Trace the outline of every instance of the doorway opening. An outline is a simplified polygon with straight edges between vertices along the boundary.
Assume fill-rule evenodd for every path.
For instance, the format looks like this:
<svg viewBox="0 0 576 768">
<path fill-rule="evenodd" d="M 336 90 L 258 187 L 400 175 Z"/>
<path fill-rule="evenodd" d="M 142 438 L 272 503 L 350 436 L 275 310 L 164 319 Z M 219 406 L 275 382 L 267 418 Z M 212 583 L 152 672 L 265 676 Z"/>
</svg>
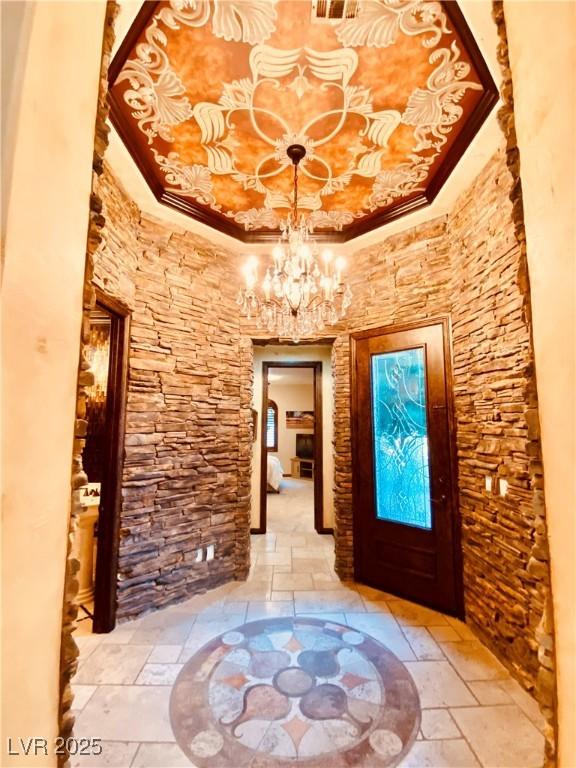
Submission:
<svg viewBox="0 0 576 768">
<path fill-rule="evenodd" d="M 331 534 L 333 530 L 331 522 L 331 480 L 327 480 L 327 475 L 332 473 L 332 460 L 325 455 L 325 444 L 331 430 L 327 424 L 323 398 L 323 388 L 331 376 L 330 347 L 319 349 L 319 359 L 313 359 L 311 354 L 304 359 L 282 359 L 276 349 L 254 364 L 261 369 L 261 397 L 258 416 L 260 436 L 255 456 L 259 478 L 255 491 L 259 498 L 254 499 L 252 533 L 309 531 L 319 534 Z M 333 411 L 328 403 L 329 415 Z"/>
<path fill-rule="evenodd" d="M 74 541 L 74 556 L 79 560 L 78 623 L 81 632 L 107 633 L 114 628 L 116 616 L 116 597 L 121 499 L 129 330 L 128 311 L 117 302 L 98 293 L 96 305 L 90 314 L 90 340 L 87 355 L 95 381 L 87 390 L 86 415 L 87 428 L 83 456 L 83 465 L 88 481 L 80 490 L 81 509 Z"/>
</svg>

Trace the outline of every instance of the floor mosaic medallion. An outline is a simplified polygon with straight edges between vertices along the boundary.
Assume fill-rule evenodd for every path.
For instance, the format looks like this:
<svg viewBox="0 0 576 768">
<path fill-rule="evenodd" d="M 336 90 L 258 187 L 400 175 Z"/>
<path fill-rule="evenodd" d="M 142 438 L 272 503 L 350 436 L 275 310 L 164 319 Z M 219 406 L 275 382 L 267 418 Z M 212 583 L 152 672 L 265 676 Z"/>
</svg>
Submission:
<svg viewBox="0 0 576 768">
<path fill-rule="evenodd" d="M 310 618 L 275 618 L 247 623 L 214 639 L 190 659 L 180 672 L 173 689 L 170 705 L 171 723 L 179 746 L 198 768 L 262 768 L 301 765 L 310 768 L 372 768 L 396 765 L 409 750 L 417 734 L 420 722 L 420 709 L 417 691 L 407 669 L 387 648 L 369 636 L 344 625 Z"/>
</svg>

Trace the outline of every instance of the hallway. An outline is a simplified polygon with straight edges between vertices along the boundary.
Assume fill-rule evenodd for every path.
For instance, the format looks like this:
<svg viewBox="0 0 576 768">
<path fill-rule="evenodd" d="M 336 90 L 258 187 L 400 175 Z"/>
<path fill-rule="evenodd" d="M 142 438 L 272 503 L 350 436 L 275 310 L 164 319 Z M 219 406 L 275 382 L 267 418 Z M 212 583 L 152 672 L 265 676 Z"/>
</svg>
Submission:
<svg viewBox="0 0 576 768">
<path fill-rule="evenodd" d="M 333 571 L 333 538 L 312 532 L 312 513 L 305 500 L 313 484 L 285 478 L 280 495 L 269 495 L 269 534 L 253 537 L 251 573 L 247 583 L 231 583 L 178 605 L 119 626 L 109 635 L 83 635 L 77 638 L 81 651 L 80 669 L 74 681 L 77 738 L 102 738 L 103 755 L 73 758 L 74 766 L 164 768 L 193 765 L 228 768 L 306 765 L 310 768 L 360 766 L 524 768 L 542 765 L 543 724 L 536 704 L 460 621 L 356 583 L 341 583 Z"/>
</svg>

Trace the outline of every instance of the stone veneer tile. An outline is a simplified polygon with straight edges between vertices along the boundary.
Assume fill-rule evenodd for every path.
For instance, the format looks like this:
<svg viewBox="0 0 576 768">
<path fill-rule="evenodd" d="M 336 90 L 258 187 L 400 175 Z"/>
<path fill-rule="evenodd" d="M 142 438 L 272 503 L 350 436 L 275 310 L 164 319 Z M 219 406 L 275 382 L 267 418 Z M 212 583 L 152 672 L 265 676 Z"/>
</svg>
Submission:
<svg viewBox="0 0 576 768">
<path fill-rule="evenodd" d="M 463 734 L 479 757 L 484 766 L 495 766 L 509 768 L 541 768 L 543 759 L 544 740 L 542 735 L 516 705 L 500 705 L 502 706 L 467 707 L 450 710 Z"/>
</svg>

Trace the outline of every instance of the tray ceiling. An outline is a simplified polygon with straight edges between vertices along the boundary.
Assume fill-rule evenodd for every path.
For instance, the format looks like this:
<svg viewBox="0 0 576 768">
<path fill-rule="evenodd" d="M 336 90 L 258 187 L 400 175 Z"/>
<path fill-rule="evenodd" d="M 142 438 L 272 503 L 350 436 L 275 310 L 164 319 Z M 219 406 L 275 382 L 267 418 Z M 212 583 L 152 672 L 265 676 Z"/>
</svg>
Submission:
<svg viewBox="0 0 576 768">
<path fill-rule="evenodd" d="M 299 202 L 318 234 L 343 242 L 432 202 L 498 98 L 496 88 L 456 2 L 420 2 L 409 0 L 221 0 L 174 0 L 144 3 L 114 59 L 110 71 L 111 119 L 158 200 L 243 241 L 274 239 L 292 201 L 292 167 L 284 151 L 290 143 L 303 143 L 308 154 L 300 166 Z M 341 18 L 322 18 L 331 11 Z"/>
</svg>

